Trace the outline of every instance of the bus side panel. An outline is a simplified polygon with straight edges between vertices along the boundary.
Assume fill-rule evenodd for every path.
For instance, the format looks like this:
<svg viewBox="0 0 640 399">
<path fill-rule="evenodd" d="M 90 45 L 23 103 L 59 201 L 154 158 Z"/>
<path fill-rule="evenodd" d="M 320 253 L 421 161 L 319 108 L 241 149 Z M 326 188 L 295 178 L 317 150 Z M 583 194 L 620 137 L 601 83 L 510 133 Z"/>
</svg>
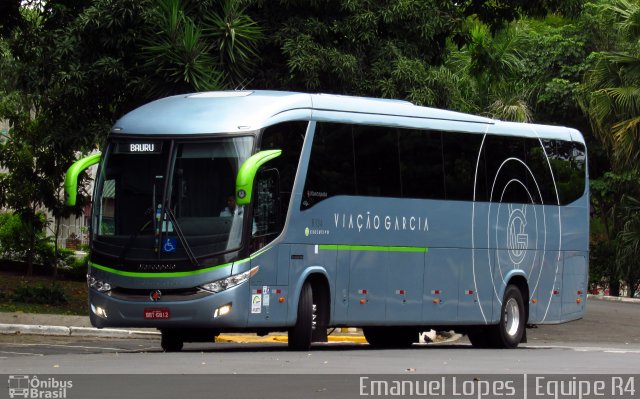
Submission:
<svg viewBox="0 0 640 399">
<path fill-rule="evenodd" d="M 337 251 L 334 249 L 336 264 L 336 273 L 335 290 L 334 303 L 335 305 L 332 310 L 333 317 L 332 319 L 334 324 L 346 324 L 348 320 L 350 277 L 350 273 L 351 251 Z"/>
<path fill-rule="evenodd" d="M 577 252 L 567 252 L 565 256 L 563 274 L 562 307 L 562 315 L 564 320 L 569 320 L 581 317 L 584 313 L 586 300 L 586 288 L 587 284 L 586 277 L 587 276 L 586 269 L 587 269 L 586 254 Z"/>
<path fill-rule="evenodd" d="M 467 250 L 460 249 L 466 253 L 470 261 L 466 261 L 461 264 L 461 271 L 458 290 L 458 318 L 459 322 L 467 324 L 484 324 L 491 320 L 493 304 L 495 296 L 493 286 L 492 274 L 491 270 L 495 260 L 493 255 L 494 251 L 485 249 Z"/>
<path fill-rule="evenodd" d="M 356 250 L 351 252 L 349 291 L 348 318 L 350 323 L 354 325 L 385 325 L 386 303 L 386 297 L 388 269 L 388 263 L 387 252 L 377 251 L 366 251 Z"/>
<path fill-rule="evenodd" d="M 289 274 L 291 250 L 291 246 L 288 244 L 281 244 L 278 246 L 277 271 L 277 285 L 287 285 L 289 282 Z"/>
<path fill-rule="evenodd" d="M 458 289 L 461 267 L 469 262 L 469 255 L 466 251 L 462 251 L 458 248 L 430 248 L 426 258 L 426 266 L 424 280 L 424 294 L 423 298 L 424 302 L 422 317 L 426 325 L 433 324 L 457 323 L 458 307 Z"/>
<path fill-rule="evenodd" d="M 423 280 L 425 265 L 425 252 L 387 252 L 388 264 L 388 272 L 386 292 L 387 293 L 386 314 L 387 321 L 391 324 L 395 323 L 402 324 L 416 324 L 421 320 L 422 308 Z"/>
<path fill-rule="evenodd" d="M 289 249 L 289 245 L 278 245 L 257 256 L 251 260 L 251 267 L 259 266 L 259 271 L 251 280 L 250 307 L 248 318 L 248 326 L 253 327 L 264 327 L 282 325 L 286 322 L 288 310 L 287 305 L 279 302 L 278 297 L 285 297 L 289 295 L 287 286 L 283 284 L 278 284 L 277 275 L 279 268 L 279 263 L 284 260 L 288 263 Z"/>
<path fill-rule="evenodd" d="M 563 262 L 561 252 L 557 251 L 540 251 L 543 260 L 541 273 L 537 276 L 531 276 L 529 282 L 531 295 L 530 308 L 530 314 L 529 323 L 535 323 L 556 322 L 560 320 L 561 316 L 561 298 Z"/>
</svg>

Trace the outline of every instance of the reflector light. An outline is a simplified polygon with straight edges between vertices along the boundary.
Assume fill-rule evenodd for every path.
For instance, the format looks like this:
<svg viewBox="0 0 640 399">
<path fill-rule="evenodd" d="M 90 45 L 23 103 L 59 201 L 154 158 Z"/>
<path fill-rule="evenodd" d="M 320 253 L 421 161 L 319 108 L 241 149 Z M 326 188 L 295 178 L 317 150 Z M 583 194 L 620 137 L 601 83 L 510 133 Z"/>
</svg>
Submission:
<svg viewBox="0 0 640 399">
<path fill-rule="evenodd" d="M 558 290 L 554 290 L 553 293 L 554 295 L 558 295 L 559 293 L 559 291 Z"/>
<path fill-rule="evenodd" d="M 360 302 L 360 304 L 364 304 L 368 301 L 365 299 L 361 299 Z"/>
<path fill-rule="evenodd" d="M 285 298 L 284 297 L 280 297 L 279 300 L 280 303 L 284 303 L 285 302 Z"/>
</svg>

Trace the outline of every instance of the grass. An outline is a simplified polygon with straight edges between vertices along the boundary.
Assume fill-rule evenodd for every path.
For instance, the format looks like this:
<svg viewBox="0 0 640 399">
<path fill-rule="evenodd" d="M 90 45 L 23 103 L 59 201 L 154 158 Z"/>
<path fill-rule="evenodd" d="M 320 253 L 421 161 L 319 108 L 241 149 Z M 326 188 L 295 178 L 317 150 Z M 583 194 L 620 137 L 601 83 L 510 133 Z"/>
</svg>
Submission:
<svg viewBox="0 0 640 399">
<path fill-rule="evenodd" d="M 78 281 L 74 281 L 59 279 L 55 280 L 51 277 L 47 276 L 36 276 L 28 277 L 20 273 L 4 272 L 0 272 L 0 312 L 13 312 L 36 313 L 78 315 L 88 315 L 87 295 L 88 295 L 86 283 Z M 27 303 L 17 302 L 12 299 L 16 288 L 25 285 L 34 287 L 41 284 L 47 286 L 56 285 L 62 288 L 68 300 L 66 304 L 61 305 L 41 304 Z"/>
</svg>

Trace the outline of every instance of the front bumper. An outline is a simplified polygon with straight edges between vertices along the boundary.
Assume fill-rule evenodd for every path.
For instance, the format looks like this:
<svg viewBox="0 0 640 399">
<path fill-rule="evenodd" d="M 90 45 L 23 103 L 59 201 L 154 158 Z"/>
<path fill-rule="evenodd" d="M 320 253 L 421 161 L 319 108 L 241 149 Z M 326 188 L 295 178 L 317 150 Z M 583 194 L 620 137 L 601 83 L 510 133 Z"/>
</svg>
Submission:
<svg viewBox="0 0 640 399">
<path fill-rule="evenodd" d="M 195 300 L 183 299 L 179 301 L 161 298 L 157 301 L 132 301 L 119 299 L 93 289 L 89 289 L 90 315 L 92 325 L 97 328 L 112 327 L 169 328 L 210 328 L 214 329 L 237 328 L 246 328 L 250 311 L 250 286 L 247 282 L 224 291 L 214 294 L 198 295 Z M 145 311 L 150 309 L 165 309 L 169 311 L 170 317 L 166 319 L 145 319 Z M 214 318 L 214 311 L 226 305 L 231 305 L 231 311 L 224 315 Z"/>
</svg>

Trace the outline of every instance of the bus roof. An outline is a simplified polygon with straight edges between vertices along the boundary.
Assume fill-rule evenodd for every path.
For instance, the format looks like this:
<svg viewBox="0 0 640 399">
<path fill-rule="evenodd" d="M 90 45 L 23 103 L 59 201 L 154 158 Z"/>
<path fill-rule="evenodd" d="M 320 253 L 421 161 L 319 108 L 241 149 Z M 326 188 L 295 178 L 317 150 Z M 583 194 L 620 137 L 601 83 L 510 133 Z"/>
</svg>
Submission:
<svg viewBox="0 0 640 399">
<path fill-rule="evenodd" d="M 573 129 L 527 124 L 509 123 L 463 113 L 415 105 L 407 101 L 324 94 L 313 94 L 277 91 L 225 91 L 196 93 L 173 96 L 151 102 L 128 113 L 115 123 L 111 133 L 139 135 L 189 135 L 223 133 L 238 133 L 255 130 L 282 122 L 298 120 L 313 120 L 333 122 L 362 123 L 402 127 L 438 129 L 551 138 L 571 139 Z M 576 131 L 576 141 L 583 141 L 582 136 Z"/>
</svg>

